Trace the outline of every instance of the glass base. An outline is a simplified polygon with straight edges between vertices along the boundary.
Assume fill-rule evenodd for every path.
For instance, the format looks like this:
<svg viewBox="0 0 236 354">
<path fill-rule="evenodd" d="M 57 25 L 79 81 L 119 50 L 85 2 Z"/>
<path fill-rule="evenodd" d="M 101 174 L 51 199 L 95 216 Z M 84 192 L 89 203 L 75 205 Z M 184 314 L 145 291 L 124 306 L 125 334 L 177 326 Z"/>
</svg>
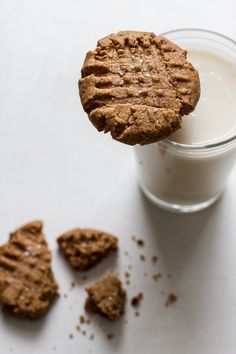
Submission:
<svg viewBox="0 0 236 354">
<path fill-rule="evenodd" d="M 197 212 L 201 210 L 205 209 L 211 205 L 218 200 L 222 193 L 220 193 L 214 197 L 203 202 L 195 204 L 176 204 L 167 202 L 158 198 L 148 191 L 144 186 L 140 184 L 140 187 L 145 196 L 153 203 L 159 207 L 166 210 L 173 212 L 180 213 L 190 213 Z"/>
</svg>

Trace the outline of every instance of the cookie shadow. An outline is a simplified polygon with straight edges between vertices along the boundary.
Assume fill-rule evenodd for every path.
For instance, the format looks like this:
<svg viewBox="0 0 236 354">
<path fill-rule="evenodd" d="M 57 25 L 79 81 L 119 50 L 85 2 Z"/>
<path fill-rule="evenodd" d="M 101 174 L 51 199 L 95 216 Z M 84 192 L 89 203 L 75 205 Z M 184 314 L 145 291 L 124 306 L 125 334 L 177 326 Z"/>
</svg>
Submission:
<svg viewBox="0 0 236 354">
<path fill-rule="evenodd" d="M 15 337 L 16 336 L 27 338 L 27 340 L 32 340 L 40 334 L 45 326 L 51 311 L 55 304 L 52 304 L 50 309 L 44 315 L 39 318 L 35 319 L 31 319 L 23 317 L 16 317 L 10 313 L 7 312 L 3 310 L 3 306 L 1 306 L 2 316 L 1 325 L 2 327 L 6 327 L 7 330 L 13 332 Z"/>
</svg>

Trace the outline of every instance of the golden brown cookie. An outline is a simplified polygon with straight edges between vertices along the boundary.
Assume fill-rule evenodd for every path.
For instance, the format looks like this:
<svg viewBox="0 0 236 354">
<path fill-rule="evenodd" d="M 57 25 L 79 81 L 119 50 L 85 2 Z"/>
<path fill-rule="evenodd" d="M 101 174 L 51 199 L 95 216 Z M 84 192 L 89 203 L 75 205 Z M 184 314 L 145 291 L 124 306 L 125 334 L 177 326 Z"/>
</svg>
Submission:
<svg viewBox="0 0 236 354">
<path fill-rule="evenodd" d="M 0 301 L 4 304 L 4 309 L 18 316 L 24 316 L 32 318 L 37 318 L 43 314 L 58 295 L 58 286 L 54 278 L 51 267 L 51 252 L 50 252 L 42 230 L 43 226 L 42 221 L 36 221 L 25 225 L 18 229 L 10 235 L 10 239 L 8 243 L 0 247 Z"/>
<path fill-rule="evenodd" d="M 82 76 L 79 82 L 79 89 L 82 105 L 92 123 L 99 131 L 110 132 L 114 139 L 130 145 L 140 144 L 142 145 L 155 142 L 168 136 L 181 126 L 181 117 L 193 111 L 198 101 L 200 93 L 200 83 L 198 73 L 187 60 L 187 52 L 165 38 L 148 32 L 136 32 L 128 31 L 110 35 L 98 41 L 96 49 L 87 53 L 81 72 Z"/>
<path fill-rule="evenodd" d="M 87 294 L 88 292 L 88 297 L 85 303 L 85 308 L 89 311 L 93 312 L 98 313 L 112 320 L 116 320 L 123 314 L 124 310 L 125 303 L 126 297 L 126 291 L 122 288 L 122 284 L 118 277 L 114 275 L 109 275 L 86 288 Z"/>
<path fill-rule="evenodd" d="M 73 268 L 80 270 L 88 270 L 98 263 L 104 258 L 112 251 L 117 250 L 117 243 L 118 241 L 116 237 L 105 232 L 91 229 L 82 229 L 78 228 L 67 232 L 58 238 L 58 244 L 60 249 Z"/>
</svg>

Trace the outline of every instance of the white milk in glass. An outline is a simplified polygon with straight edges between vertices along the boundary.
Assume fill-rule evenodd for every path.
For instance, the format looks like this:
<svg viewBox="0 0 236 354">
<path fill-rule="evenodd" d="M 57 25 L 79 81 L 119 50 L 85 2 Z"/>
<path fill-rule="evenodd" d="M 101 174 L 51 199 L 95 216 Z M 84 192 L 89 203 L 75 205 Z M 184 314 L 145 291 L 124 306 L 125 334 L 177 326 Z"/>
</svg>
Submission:
<svg viewBox="0 0 236 354">
<path fill-rule="evenodd" d="M 199 72 L 201 87 L 201 95 L 197 106 L 194 111 L 187 116 L 183 117 L 182 127 L 168 139 L 183 144 L 209 144 L 226 138 L 236 131 L 236 66 L 232 63 L 224 58 L 211 52 L 196 50 L 188 50 L 188 59 Z"/>
<path fill-rule="evenodd" d="M 236 64 L 218 53 L 204 49 L 188 49 L 188 59 L 199 72 L 201 84 L 201 95 L 195 111 L 183 118 L 182 127 L 165 141 L 140 147 L 134 147 L 137 161 L 140 185 L 149 198 L 161 206 L 168 209 L 186 212 L 199 210 L 213 203 L 223 191 L 229 175 L 236 158 L 236 142 L 234 138 L 236 131 Z"/>
</svg>

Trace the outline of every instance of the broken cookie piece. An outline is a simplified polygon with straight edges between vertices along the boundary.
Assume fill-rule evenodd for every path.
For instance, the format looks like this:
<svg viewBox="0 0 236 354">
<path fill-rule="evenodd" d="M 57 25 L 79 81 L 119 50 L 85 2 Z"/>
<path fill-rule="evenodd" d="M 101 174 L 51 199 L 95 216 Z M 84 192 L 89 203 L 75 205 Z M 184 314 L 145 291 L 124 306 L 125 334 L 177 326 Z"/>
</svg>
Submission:
<svg viewBox="0 0 236 354">
<path fill-rule="evenodd" d="M 42 315 L 49 307 L 58 295 L 58 286 L 55 280 L 51 267 L 51 253 L 42 230 L 44 224 L 40 221 L 36 221 L 25 225 L 18 229 L 10 235 L 10 239 L 8 243 L 0 247 L 0 300 L 3 304 L 3 308 L 8 311 L 17 316 L 25 316 L 31 318 L 36 318 Z"/>
<path fill-rule="evenodd" d="M 88 297 L 85 304 L 85 308 L 89 311 L 95 312 L 100 314 L 112 320 L 116 320 L 123 314 L 126 297 L 126 291 L 122 288 L 122 284 L 118 277 L 114 275 L 109 275 L 101 280 L 86 288 L 87 294 L 88 292 Z"/>
<path fill-rule="evenodd" d="M 65 233 L 59 237 L 57 241 L 60 249 L 73 268 L 80 270 L 88 270 L 90 269 L 108 255 L 112 251 L 117 250 L 117 243 L 118 241 L 116 237 L 107 233 L 101 231 L 90 229 L 82 229 L 78 228 Z"/>
<path fill-rule="evenodd" d="M 120 142 L 131 145 L 139 144 L 141 145 L 153 143 L 165 138 L 181 127 L 182 116 L 193 111 L 198 101 L 200 93 L 200 82 L 198 72 L 187 60 L 187 51 L 180 48 L 165 37 L 158 36 L 153 33 L 145 32 L 126 31 L 110 35 L 98 41 L 96 49 L 87 53 L 81 72 L 81 78 L 79 82 L 79 91 L 82 105 L 90 120 L 98 131 L 110 132 L 112 138 Z"/>
</svg>

